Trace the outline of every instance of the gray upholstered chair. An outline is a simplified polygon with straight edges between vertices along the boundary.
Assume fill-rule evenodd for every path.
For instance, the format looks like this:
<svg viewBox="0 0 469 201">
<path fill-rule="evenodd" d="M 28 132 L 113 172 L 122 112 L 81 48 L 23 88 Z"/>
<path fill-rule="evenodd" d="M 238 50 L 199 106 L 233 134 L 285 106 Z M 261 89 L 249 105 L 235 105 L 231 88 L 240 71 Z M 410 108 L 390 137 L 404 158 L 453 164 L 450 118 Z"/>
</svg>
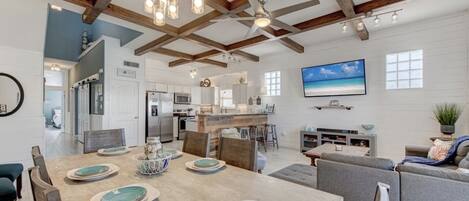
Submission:
<svg viewBox="0 0 469 201">
<path fill-rule="evenodd" d="M 210 134 L 206 133 L 200 133 L 187 131 L 186 134 L 183 145 L 183 149 L 182 150 L 183 152 L 195 155 L 202 157 L 208 157 L 209 153 L 210 143 Z"/>
<path fill-rule="evenodd" d="M 390 201 L 400 201 L 400 182 L 399 173 L 394 170 L 394 161 L 387 159 L 353 156 L 331 153 L 323 153 L 317 163 L 317 189 L 344 197 L 344 201 L 374 201 L 376 186 L 378 182 L 384 183 L 389 185 L 390 189 L 389 193 L 390 197 Z"/>
<path fill-rule="evenodd" d="M 125 133 L 123 128 L 119 129 L 101 130 L 90 131 L 86 131 L 84 134 L 84 152 L 85 154 L 89 153 L 96 152 L 100 149 L 124 146 L 126 145 L 125 140 Z"/>
<path fill-rule="evenodd" d="M 40 147 L 38 146 L 33 146 L 31 152 L 34 166 L 36 166 L 40 167 L 39 171 L 42 179 L 44 181 L 51 185 L 52 185 L 52 182 L 49 175 L 47 170 L 45 161 L 43 155 L 41 154 Z"/>
<path fill-rule="evenodd" d="M 61 201 L 59 190 L 41 179 L 40 171 L 40 167 L 36 166 L 34 167 L 33 167 L 28 170 L 29 174 L 32 192 L 34 200 L 35 201 Z"/>
<path fill-rule="evenodd" d="M 234 138 L 222 137 L 220 140 L 217 155 L 218 159 L 224 161 L 228 164 L 245 169 L 257 172 L 257 142 L 246 139 L 238 139 Z"/>
</svg>

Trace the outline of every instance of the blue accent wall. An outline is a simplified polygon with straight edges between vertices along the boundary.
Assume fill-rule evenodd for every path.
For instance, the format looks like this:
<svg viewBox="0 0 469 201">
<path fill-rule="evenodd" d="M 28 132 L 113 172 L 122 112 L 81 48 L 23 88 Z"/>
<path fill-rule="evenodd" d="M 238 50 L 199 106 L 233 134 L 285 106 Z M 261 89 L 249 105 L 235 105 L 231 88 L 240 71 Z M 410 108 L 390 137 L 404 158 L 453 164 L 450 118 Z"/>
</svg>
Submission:
<svg viewBox="0 0 469 201">
<path fill-rule="evenodd" d="M 82 22 L 81 14 L 63 9 L 59 11 L 49 8 L 48 17 L 45 50 L 45 57 L 47 57 L 65 60 L 77 62 L 78 58 L 81 53 L 81 36 L 84 31 L 88 31 L 88 38 L 90 42 L 98 39 L 103 35 L 109 36 L 115 38 L 120 39 L 122 46 L 133 40 L 143 34 L 143 33 L 121 26 L 103 21 L 97 20 L 91 25 Z"/>
</svg>

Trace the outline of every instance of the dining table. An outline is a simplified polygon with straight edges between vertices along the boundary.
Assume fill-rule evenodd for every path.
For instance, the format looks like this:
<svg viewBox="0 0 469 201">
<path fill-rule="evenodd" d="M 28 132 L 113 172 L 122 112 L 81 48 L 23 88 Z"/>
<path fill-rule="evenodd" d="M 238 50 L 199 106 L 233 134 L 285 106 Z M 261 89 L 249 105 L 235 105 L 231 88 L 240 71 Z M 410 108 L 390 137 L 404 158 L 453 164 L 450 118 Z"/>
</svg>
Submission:
<svg viewBox="0 0 469 201">
<path fill-rule="evenodd" d="M 150 185 L 160 192 L 159 201 L 277 201 L 343 201 L 342 197 L 265 175 L 228 165 L 213 173 L 201 173 L 190 170 L 184 166 L 186 162 L 195 160 L 201 157 L 185 153 L 180 157 L 170 161 L 168 170 L 158 175 L 148 176 L 139 174 L 137 170 L 137 157 L 143 154 L 143 147 L 134 147 L 129 153 L 116 156 L 101 156 L 95 153 L 67 156 L 46 161 L 48 171 L 54 186 L 59 189 L 62 201 L 87 201 L 100 192 L 107 191 L 127 185 L 146 183 Z M 69 170 L 104 163 L 117 165 L 120 169 L 116 174 L 98 181 L 80 182 L 69 180 L 66 175 Z"/>
</svg>

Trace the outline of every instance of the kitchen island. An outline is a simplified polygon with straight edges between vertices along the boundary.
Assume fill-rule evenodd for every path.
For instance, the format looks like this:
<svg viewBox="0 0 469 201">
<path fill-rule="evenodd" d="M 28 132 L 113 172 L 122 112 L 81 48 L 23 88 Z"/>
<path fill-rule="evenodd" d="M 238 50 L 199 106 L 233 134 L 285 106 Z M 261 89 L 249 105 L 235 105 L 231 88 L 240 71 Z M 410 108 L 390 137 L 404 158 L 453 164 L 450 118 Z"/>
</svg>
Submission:
<svg viewBox="0 0 469 201">
<path fill-rule="evenodd" d="M 220 134 L 222 129 L 232 128 L 247 127 L 254 125 L 262 125 L 268 123 L 268 115 L 265 113 L 222 113 L 218 114 L 199 114 L 197 117 L 197 132 L 210 133 L 211 137 L 211 150 L 215 150 L 218 144 Z"/>
</svg>

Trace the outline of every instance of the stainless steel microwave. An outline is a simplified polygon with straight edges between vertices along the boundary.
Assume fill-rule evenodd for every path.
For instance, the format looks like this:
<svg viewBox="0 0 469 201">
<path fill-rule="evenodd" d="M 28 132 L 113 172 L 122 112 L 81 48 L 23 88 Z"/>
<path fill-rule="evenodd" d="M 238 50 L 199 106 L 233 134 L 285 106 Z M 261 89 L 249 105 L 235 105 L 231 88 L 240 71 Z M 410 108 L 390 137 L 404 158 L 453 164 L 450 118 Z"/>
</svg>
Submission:
<svg viewBox="0 0 469 201">
<path fill-rule="evenodd" d="M 174 93 L 174 103 L 177 104 L 184 104 L 188 105 L 191 104 L 191 95 L 187 93 Z"/>
</svg>

